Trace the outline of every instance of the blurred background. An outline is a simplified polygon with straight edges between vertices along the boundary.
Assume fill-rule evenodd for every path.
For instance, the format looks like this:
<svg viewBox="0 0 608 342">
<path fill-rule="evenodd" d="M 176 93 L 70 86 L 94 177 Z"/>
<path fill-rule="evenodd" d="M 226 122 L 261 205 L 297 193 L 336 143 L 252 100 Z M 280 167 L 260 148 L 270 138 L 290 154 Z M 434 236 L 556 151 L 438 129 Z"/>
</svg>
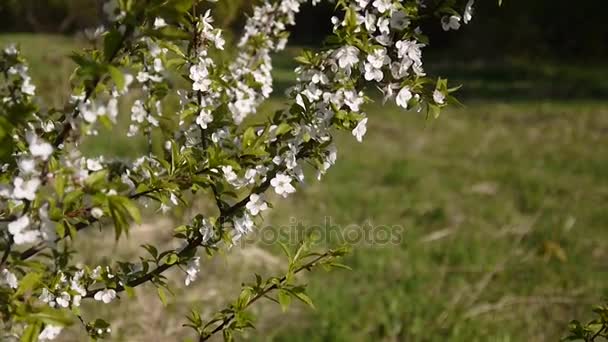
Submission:
<svg viewBox="0 0 608 342">
<path fill-rule="evenodd" d="M 423 114 L 402 111 L 393 106 L 368 105 L 369 129 L 364 144 L 358 144 L 347 134 L 338 136 L 339 161 L 321 183 L 310 178 L 296 196 L 278 203 L 265 222 L 269 227 L 317 226 L 327 230 L 384 231 L 378 227 L 392 227 L 396 239 L 382 243 L 353 239 L 353 254 L 344 261 L 354 270 L 305 274 L 317 310 L 296 305 L 285 315 L 272 304 L 256 306 L 257 329 L 244 336 L 249 340 L 332 341 L 555 341 L 565 335 L 570 319 L 586 319 L 590 308 L 608 296 L 608 209 L 608 26 L 605 22 L 608 1 L 506 0 L 500 8 L 494 0 L 477 0 L 474 21 L 457 32 L 444 33 L 436 19 L 422 26 L 433 42 L 424 50 L 427 74 L 450 78 L 450 83 L 463 85 L 457 96 L 465 105 L 447 110 L 437 119 L 426 119 Z M 252 272 L 275 274 L 285 263 L 276 247 L 254 240 L 218 259 L 203 261 L 200 280 L 191 288 L 181 289 L 181 274 L 168 275 L 179 286 L 166 309 L 151 291 L 139 291 L 136 302 L 114 303 L 99 313 L 113 323 L 115 341 L 171 341 L 188 334 L 181 326 L 191 305 L 209 313 L 220 308 L 237 294 L 240 283 L 251 280 Z M 69 93 L 69 75 L 74 66 L 66 56 L 86 44 L 81 31 L 101 24 L 99 0 L 3 0 L 0 5 L 0 43 L 19 42 L 30 62 L 34 80 L 48 103 L 61 104 Z M 303 8 L 287 51 L 275 58 L 276 93 L 262 111 L 278 107 L 285 101 L 281 92 L 294 80 L 293 59 L 303 47 L 318 46 L 330 29 L 331 5 Z M 84 241 L 83 259 L 100 260 L 112 252 L 133 258 L 143 240 L 166 241 L 171 236 L 172 218 L 161 218 L 133 229 L 130 240 L 115 246 L 113 236 L 95 235 Z M 253 1 L 221 1 L 216 12 L 217 23 L 236 38 Z M 136 154 L 138 144 L 119 137 L 110 141 L 88 141 L 90 153 Z M 76 326 L 64 338 L 78 342 L 83 336 Z"/>
</svg>

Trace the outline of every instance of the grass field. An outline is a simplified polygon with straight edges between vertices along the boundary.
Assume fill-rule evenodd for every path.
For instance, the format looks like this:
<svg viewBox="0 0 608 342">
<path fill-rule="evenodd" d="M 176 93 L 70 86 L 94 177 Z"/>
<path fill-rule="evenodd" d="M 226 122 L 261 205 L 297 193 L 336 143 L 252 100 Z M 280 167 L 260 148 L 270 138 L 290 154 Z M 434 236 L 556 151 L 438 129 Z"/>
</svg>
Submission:
<svg viewBox="0 0 608 342">
<path fill-rule="evenodd" d="M 473 72 L 458 66 L 453 72 L 457 80 L 462 79 L 465 108 L 451 108 L 436 120 L 426 120 L 422 114 L 401 111 L 392 106 L 371 105 L 367 109 L 370 118 L 368 134 L 361 145 L 348 134 L 338 135 L 339 162 L 321 183 L 310 177 L 295 197 L 278 202 L 265 221 L 271 227 L 292 226 L 296 221 L 305 227 L 318 226 L 330 231 L 347 230 L 352 238 L 368 227 L 377 235 L 376 243 L 361 241 L 354 244 L 353 253 L 344 261 L 354 270 L 312 273 L 305 276 L 317 309 L 313 311 L 297 304 L 284 316 L 274 304 L 263 304 L 253 309 L 259 316 L 256 330 L 244 336 L 250 340 L 309 341 L 554 341 L 565 335 L 568 320 L 587 318 L 590 307 L 608 296 L 608 209 L 608 109 L 605 68 L 574 70 L 552 66 L 524 77 L 527 89 L 517 85 L 518 77 L 508 77 L 509 67 L 484 74 L 483 69 Z M 239 283 L 250 280 L 253 271 L 269 274 L 280 271 L 284 262 L 276 247 L 259 243 L 233 250 L 222 258 L 202 262 L 201 279 L 190 289 L 179 289 L 166 309 L 155 297 L 140 290 L 138 300 L 109 305 L 96 312 L 114 323 L 115 341 L 173 341 L 187 333 L 180 326 L 191 304 L 209 313 L 237 295 Z M 28 55 L 32 56 L 32 69 L 42 89 L 65 89 L 66 75 L 48 73 L 44 63 L 53 62 L 63 70 L 70 64 L 60 57 L 72 48 L 73 41 L 54 37 L 0 36 L 0 41 L 21 40 Z M 95 261 L 117 251 L 130 256 L 144 240 L 165 241 L 170 234 L 171 221 L 152 219 L 148 224 L 134 229 L 130 240 L 114 247 L 112 237 L 92 234 L 82 256 Z M 290 82 L 289 58 L 282 56 L 277 73 L 280 88 Z M 80 327 L 73 327 L 64 339 L 81 340 Z M 558 96 L 572 87 L 572 82 L 580 82 L 575 96 Z M 41 43 L 58 48 L 51 51 L 38 51 Z M 384 240 L 385 226 L 391 228 L 392 241 Z M 168 276 L 180 284 L 183 276 L 173 272 Z M 278 95 L 270 105 L 277 105 L 283 100 Z M 449 71 L 447 67 L 438 63 L 434 68 Z M 53 102 L 59 95 L 54 93 L 48 99 Z"/>
</svg>

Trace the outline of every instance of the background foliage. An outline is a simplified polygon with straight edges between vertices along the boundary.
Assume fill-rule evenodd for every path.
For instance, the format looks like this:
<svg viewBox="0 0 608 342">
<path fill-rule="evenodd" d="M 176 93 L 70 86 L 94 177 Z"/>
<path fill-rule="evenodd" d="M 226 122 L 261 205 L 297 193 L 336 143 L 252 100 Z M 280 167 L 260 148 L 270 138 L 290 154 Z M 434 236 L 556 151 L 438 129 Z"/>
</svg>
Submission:
<svg viewBox="0 0 608 342">
<path fill-rule="evenodd" d="M 601 1 L 537 0 L 514 0 L 504 1 L 502 7 L 497 7 L 494 0 L 480 0 L 476 6 L 477 20 L 475 27 L 466 28 L 463 34 L 443 34 L 440 28 L 430 26 L 424 30 L 436 38 L 429 49 L 441 51 L 449 50 L 451 54 L 457 53 L 465 56 L 478 58 L 482 57 L 501 58 L 507 57 L 546 58 L 557 60 L 584 61 L 601 59 L 608 50 L 606 39 L 608 35 L 608 26 L 604 24 L 605 14 L 608 10 L 608 3 Z M 0 23 L 0 31 L 21 32 L 71 33 L 99 24 L 100 0 L 5 0 L 0 5 L 0 15 L 3 19 Z M 329 4 L 322 5 L 302 11 L 297 21 L 302 24 L 294 28 L 293 42 L 300 45 L 318 43 L 332 29 L 329 20 L 333 6 Z M 256 0 L 231 0 L 219 2 L 217 18 L 221 27 L 229 27 L 237 31 L 247 11 Z"/>
</svg>

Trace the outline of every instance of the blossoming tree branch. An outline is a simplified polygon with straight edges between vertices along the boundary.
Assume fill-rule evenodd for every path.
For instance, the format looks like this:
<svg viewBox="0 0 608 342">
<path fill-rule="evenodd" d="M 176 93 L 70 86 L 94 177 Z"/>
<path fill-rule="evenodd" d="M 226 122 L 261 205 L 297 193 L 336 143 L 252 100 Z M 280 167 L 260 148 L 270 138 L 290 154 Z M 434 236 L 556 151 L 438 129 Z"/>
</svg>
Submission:
<svg viewBox="0 0 608 342">
<path fill-rule="evenodd" d="M 231 246 L 256 228 L 273 200 L 289 197 L 305 179 L 305 169 L 314 169 L 319 180 L 337 160 L 337 149 L 332 140 L 336 131 L 347 130 L 361 143 L 369 119 L 362 106 L 370 100 L 365 91 L 376 88 L 401 108 L 436 115 L 454 99 L 446 80 L 428 77 L 423 68 L 422 50 L 429 41 L 418 25 L 431 17 L 446 30 L 456 30 L 471 20 L 474 1 L 440 0 L 337 0 L 332 35 L 322 47 L 298 56 L 297 83 L 288 90 L 284 108 L 273 113 L 255 114 L 272 92 L 272 54 L 285 48 L 290 27 L 305 0 L 265 0 L 255 7 L 244 28 L 236 58 L 225 60 L 220 55 L 226 44 L 221 30 L 213 26 L 212 10 L 200 11 L 213 5 L 194 0 L 111 0 L 103 6 L 110 23 L 90 34 L 101 43 L 71 55 L 77 66 L 71 80 L 72 93 L 69 102 L 59 109 L 44 106 L 28 73 L 27 63 L 16 46 L 6 47 L 0 55 L 0 273 L 1 340 L 54 340 L 65 326 L 78 321 L 93 340 L 110 337 L 112 324 L 78 308 L 83 300 L 102 304 L 129 299 L 121 293 L 133 294 L 133 288 L 148 283 L 162 289 L 169 286 L 166 270 L 182 269 L 185 287 L 197 280 L 203 252 L 208 255 Z M 256 275 L 254 283 L 244 286 L 238 299 L 209 318 L 193 310 L 186 322 L 201 342 L 218 333 L 230 340 L 235 332 L 252 326 L 246 309 L 259 300 L 274 297 L 284 307 L 293 298 L 312 304 L 295 275 L 319 266 L 340 267 L 336 260 L 346 252 L 342 249 L 319 251 L 304 241 L 293 251 L 284 248 L 289 260 L 288 272 L 265 280 Z M 138 262 L 115 260 L 110 263 L 82 265 L 73 259 L 79 247 L 75 238 L 95 226 L 118 239 L 127 235 L 131 226 L 142 221 L 140 210 L 145 207 L 165 212 L 201 199 L 195 193 L 207 194 L 215 201 L 215 215 L 200 214 L 174 228 L 174 238 L 182 243 L 179 248 L 160 251 L 160 246 L 144 245 Z M 85 157 L 81 150 L 83 139 L 115 127 L 119 122 L 130 121 L 126 136 L 147 140 L 147 153 L 132 161 L 109 156 Z M 153 136 L 163 139 L 162 148 L 155 148 Z"/>
</svg>

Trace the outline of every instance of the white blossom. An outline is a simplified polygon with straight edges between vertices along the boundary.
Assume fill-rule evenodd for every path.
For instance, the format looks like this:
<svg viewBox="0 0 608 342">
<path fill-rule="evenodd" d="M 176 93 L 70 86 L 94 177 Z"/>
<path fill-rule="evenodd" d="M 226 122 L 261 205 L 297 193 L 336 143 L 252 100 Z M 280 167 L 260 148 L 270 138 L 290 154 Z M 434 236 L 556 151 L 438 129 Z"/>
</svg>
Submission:
<svg viewBox="0 0 608 342">
<path fill-rule="evenodd" d="M 55 300 L 57 304 L 61 307 L 65 308 L 69 307 L 70 302 L 71 298 L 70 294 L 66 292 L 62 292 L 59 296 L 57 296 Z"/>
<path fill-rule="evenodd" d="M 207 129 L 207 125 L 213 121 L 213 117 L 210 111 L 206 110 L 201 110 L 198 117 L 197 116 L 196 123 L 203 129 Z"/>
<path fill-rule="evenodd" d="M 358 142 L 362 142 L 363 138 L 367 131 L 367 124 L 368 118 L 363 118 L 352 131 L 352 135 L 355 137 Z"/>
<path fill-rule="evenodd" d="M 398 30 L 402 30 L 406 28 L 410 24 L 410 20 L 407 16 L 403 11 L 395 11 L 391 17 L 390 22 L 390 26 L 394 29 Z"/>
<path fill-rule="evenodd" d="M 27 158 L 25 158 L 18 161 L 18 166 L 20 170 L 21 174 L 27 175 L 33 173 L 35 170 L 36 164 L 35 160 Z"/>
<path fill-rule="evenodd" d="M 52 145 L 51 145 L 32 133 L 29 133 L 27 138 L 29 145 L 29 149 L 32 156 L 40 158 L 43 160 L 47 160 L 52 153 L 53 153 L 53 149 Z"/>
<path fill-rule="evenodd" d="M 291 184 L 293 178 L 283 173 L 278 173 L 271 181 L 271 185 L 274 189 L 277 194 L 285 198 L 290 194 L 295 192 L 296 190 Z"/>
<path fill-rule="evenodd" d="M 463 16 L 463 21 L 466 25 L 467 24 L 472 20 L 473 14 L 474 8 L 473 10 L 474 2 L 476 0 L 469 0 L 466 5 L 465 8 L 465 10 Z"/>
<path fill-rule="evenodd" d="M 103 169 L 103 165 L 101 164 L 100 160 L 94 159 L 87 159 L 86 162 L 87 169 L 92 172 L 94 172 L 99 171 Z"/>
<path fill-rule="evenodd" d="M 338 60 L 338 64 L 340 68 L 347 70 L 348 73 L 350 73 L 351 68 L 356 65 L 359 61 L 359 51 L 356 47 L 350 46 L 345 46 L 337 50 L 334 57 Z"/>
<path fill-rule="evenodd" d="M 392 0 L 376 0 L 371 4 L 381 13 L 383 13 L 391 9 L 392 7 Z"/>
<path fill-rule="evenodd" d="M 25 244 L 37 242 L 40 237 L 40 232 L 36 230 L 28 230 L 31 222 L 29 216 L 23 216 L 18 219 L 8 224 L 8 229 L 9 233 L 13 236 L 13 239 L 16 245 L 20 245 Z"/>
<path fill-rule="evenodd" d="M 452 16 L 444 16 L 441 20 L 442 27 L 444 31 L 454 30 L 458 30 L 460 27 L 460 20 L 461 20 L 460 16 L 454 15 L 450 15 Z"/>
<path fill-rule="evenodd" d="M 200 257 L 195 257 L 189 261 L 186 267 L 186 274 L 185 285 L 188 286 L 197 279 L 199 271 L 200 271 Z"/>
<path fill-rule="evenodd" d="M 40 341 L 53 340 L 60 334 L 63 328 L 64 327 L 47 324 L 45 327 L 39 335 L 38 338 Z"/>
<path fill-rule="evenodd" d="M 6 269 L 3 269 L 1 273 L 2 277 L 2 282 L 0 283 L 3 283 L 7 285 L 11 288 L 16 289 L 18 286 L 18 282 L 17 277 L 13 273 Z"/>
<path fill-rule="evenodd" d="M 237 235 L 241 236 L 245 235 L 253 230 L 254 226 L 254 222 L 253 221 L 249 215 L 245 213 L 242 217 L 235 218 L 233 222 L 234 223 L 234 227 L 237 232 Z"/>
<path fill-rule="evenodd" d="M 107 304 L 113 301 L 116 297 L 116 291 L 113 289 L 106 289 L 98 292 L 94 294 L 94 299 L 98 301 L 102 301 L 103 303 Z"/>
<path fill-rule="evenodd" d="M 441 105 L 445 103 L 445 96 L 441 91 L 437 90 L 436 89 L 433 93 L 433 98 L 434 102 Z"/>
<path fill-rule="evenodd" d="M 91 209 L 91 216 L 96 219 L 101 219 L 99 218 L 103 217 L 104 213 L 102 209 L 97 207 L 95 207 Z"/>
<path fill-rule="evenodd" d="M 410 90 L 409 87 L 405 87 L 401 89 L 397 95 L 396 100 L 397 105 L 405 109 L 408 109 L 408 102 L 412 99 L 413 95 Z"/>
<path fill-rule="evenodd" d="M 249 202 L 246 204 L 246 208 L 253 216 L 257 216 L 259 213 L 268 209 L 268 204 L 266 203 L 263 195 L 255 194 L 251 194 L 249 198 Z"/>
<path fill-rule="evenodd" d="M 41 296 L 40 294 L 39 299 L 45 303 L 46 303 L 51 307 L 55 307 L 56 303 L 55 302 L 55 297 L 47 288 L 43 288 L 42 291 Z"/>
<path fill-rule="evenodd" d="M 154 28 L 157 29 L 162 28 L 167 26 L 167 25 L 166 21 L 162 18 L 160 17 L 156 17 L 154 23 Z"/>
</svg>

